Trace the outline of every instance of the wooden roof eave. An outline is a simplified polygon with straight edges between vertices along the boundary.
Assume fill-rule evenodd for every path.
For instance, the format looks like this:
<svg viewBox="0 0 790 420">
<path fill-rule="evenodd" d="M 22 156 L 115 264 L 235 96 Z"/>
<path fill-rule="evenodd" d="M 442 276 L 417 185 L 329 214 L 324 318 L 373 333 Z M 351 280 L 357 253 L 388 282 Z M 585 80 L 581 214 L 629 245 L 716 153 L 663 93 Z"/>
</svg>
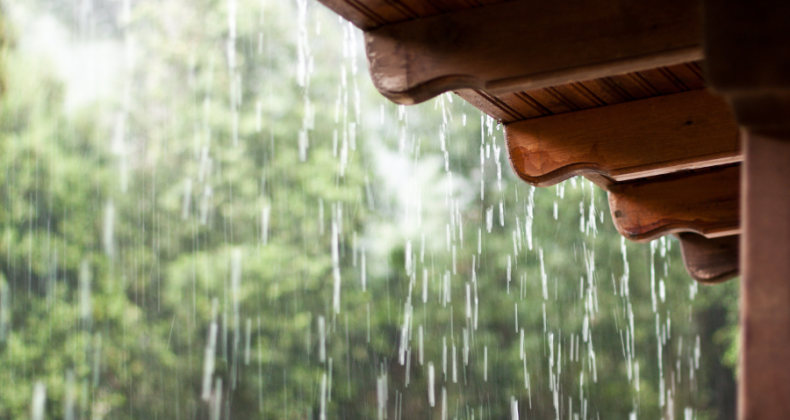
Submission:
<svg viewBox="0 0 790 420">
<path fill-rule="evenodd" d="M 703 90 L 697 90 L 556 115 L 519 121 L 504 126 L 509 159 L 513 170 L 524 181 L 536 186 L 550 186 L 573 176 L 597 173 L 618 182 L 626 181 L 680 171 L 740 162 L 742 157 L 737 125 L 725 101 Z"/>
<path fill-rule="evenodd" d="M 465 88 L 477 89 L 495 95 L 559 85 L 698 60 L 702 58 L 700 13 L 698 5 L 687 0 L 614 0 L 603 5 L 598 0 L 573 0 L 560 9 L 553 2 L 531 1 L 514 1 L 452 12 L 385 25 L 366 31 L 365 42 L 373 83 L 383 95 L 398 103 L 411 104 L 422 102 L 446 91 Z"/>
<path fill-rule="evenodd" d="M 510 162 L 517 175 L 532 185 L 547 186 L 581 174 L 608 191 L 615 225 L 628 240 L 647 241 L 669 233 L 695 232 L 711 238 L 739 234 L 738 198 L 738 168 L 714 168 L 743 161 L 738 128 L 726 102 L 706 92 L 701 69 L 693 62 L 702 58 L 700 6 L 697 2 L 686 0 L 657 1 L 615 0 L 603 6 L 597 0 L 574 0 L 561 8 L 545 2 L 488 0 L 485 6 L 470 8 L 464 3 L 415 0 L 319 0 L 365 30 L 366 51 L 374 84 L 383 95 L 400 104 L 415 104 L 452 89 L 475 106 L 504 124 Z M 716 239 L 706 239 L 696 246 L 681 246 L 691 277 L 704 282 L 729 276 L 734 270 L 725 264 L 702 271 L 693 250 L 715 243 Z M 708 206 L 710 200 L 719 200 L 718 205 Z"/>
</svg>

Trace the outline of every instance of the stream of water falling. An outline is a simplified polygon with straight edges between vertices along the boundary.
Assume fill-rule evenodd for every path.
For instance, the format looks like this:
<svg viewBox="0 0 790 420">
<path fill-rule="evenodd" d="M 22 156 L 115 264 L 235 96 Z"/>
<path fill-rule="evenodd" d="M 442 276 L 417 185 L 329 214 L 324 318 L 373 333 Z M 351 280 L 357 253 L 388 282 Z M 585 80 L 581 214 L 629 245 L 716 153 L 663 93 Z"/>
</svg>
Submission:
<svg viewBox="0 0 790 420">
<path fill-rule="evenodd" d="M 711 341 L 712 326 L 698 320 L 713 304 L 685 273 L 674 237 L 637 245 L 621 239 L 609 220 L 606 194 L 582 177 L 540 190 L 523 183 L 509 170 L 502 126 L 450 92 L 414 107 L 395 106 L 375 92 L 366 70 L 363 33 L 314 1 L 230 0 L 200 2 L 139 0 L 8 1 L 4 17 L 17 40 L 3 62 L 8 87 L 3 95 L 0 227 L 0 388 L 0 418 L 44 418 L 376 419 L 706 419 L 716 415 L 709 379 L 725 371 Z"/>
</svg>

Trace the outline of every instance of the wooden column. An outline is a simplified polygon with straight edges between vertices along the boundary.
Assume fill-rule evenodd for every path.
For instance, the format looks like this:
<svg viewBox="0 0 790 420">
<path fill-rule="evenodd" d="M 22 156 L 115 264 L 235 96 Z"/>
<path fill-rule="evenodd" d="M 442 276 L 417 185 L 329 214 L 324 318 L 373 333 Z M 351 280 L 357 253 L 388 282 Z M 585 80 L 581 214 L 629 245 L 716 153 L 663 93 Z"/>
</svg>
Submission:
<svg viewBox="0 0 790 420">
<path fill-rule="evenodd" d="M 703 0 L 704 43 L 708 81 L 713 89 L 727 98 L 744 133 L 743 138 L 745 157 L 742 180 L 742 234 L 740 266 L 743 275 L 741 285 L 741 343 L 738 411 L 740 420 L 790 419 L 790 2 L 783 0 Z"/>
<path fill-rule="evenodd" d="M 742 199 L 743 228 L 740 265 L 743 275 L 741 286 L 741 348 L 739 402 L 739 418 L 743 420 L 770 419 L 790 419 L 790 133 L 768 135 L 748 131 L 745 136 L 745 159 L 743 175 Z"/>
</svg>

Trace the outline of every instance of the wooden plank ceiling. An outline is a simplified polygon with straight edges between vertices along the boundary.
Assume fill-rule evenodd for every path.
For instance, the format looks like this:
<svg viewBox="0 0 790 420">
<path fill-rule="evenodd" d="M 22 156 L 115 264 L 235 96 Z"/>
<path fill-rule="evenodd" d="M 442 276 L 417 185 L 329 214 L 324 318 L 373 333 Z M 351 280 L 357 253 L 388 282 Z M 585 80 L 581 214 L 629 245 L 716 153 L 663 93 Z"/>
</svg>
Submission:
<svg viewBox="0 0 790 420">
<path fill-rule="evenodd" d="M 699 62 L 690 62 L 670 66 L 583 81 L 528 91 L 522 91 L 494 96 L 480 90 L 468 89 L 458 89 L 456 93 L 479 109 L 506 125 L 517 121 L 577 111 L 592 108 L 612 105 L 660 96 L 705 89 L 706 85 Z"/>
<path fill-rule="evenodd" d="M 367 0 L 319 0 L 333 11 L 363 30 L 371 30 L 381 26 L 442 14 L 506 2 L 507 0 Z"/>
<path fill-rule="evenodd" d="M 366 48 L 373 83 L 382 94 L 398 104 L 418 103 L 450 90 L 504 125 L 512 170 L 527 183 L 545 187 L 581 174 L 608 191 L 614 224 L 626 238 L 643 242 L 671 232 L 680 236 L 685 265 L 692 277 L 702 282 L 717 282 L 738 275 L 737 246 L 739 230 L 740 166 L 743 157 L 738 127 L 727 103 L 707 90 L 702 66 L 702 27 L 698 0 L 612 0 L 604 6 L 598 0 L 569 0 L 564 4 L 532 0 L 318 0 L 365 31 Z"/>
</svg>

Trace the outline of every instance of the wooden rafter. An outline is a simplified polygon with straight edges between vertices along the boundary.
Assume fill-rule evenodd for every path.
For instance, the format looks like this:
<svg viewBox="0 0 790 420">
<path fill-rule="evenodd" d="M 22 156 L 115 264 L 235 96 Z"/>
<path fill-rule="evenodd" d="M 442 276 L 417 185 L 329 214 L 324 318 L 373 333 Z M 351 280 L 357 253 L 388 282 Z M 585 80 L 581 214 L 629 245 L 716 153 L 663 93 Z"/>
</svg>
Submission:
<svg viewBox="0 0 790 420">
<path fill-rule="evenodd" d="M 459 96 L 490 116 L 505 124 L 527 119 L 536 118 L 644 99 L 657 96 L 666 95 L 706 88 L 702 67 L 697 62 L 681 64 L 591 80 L 579 81 L 569 84 L 534 90 L 516 92 L 494 96 L 481 91 L 469 89 L 462 89 L 455 91 Z"/>
<path fill-rule="evenodd" d="M 373 82 L 383 95 L 398 103 L 407 104 L 422 102 L 445 91 L 464 88 L 476 89 L 495 95 L 600 78 L 702 59 L 700 11 L 698 2 L 686 0 L 614 0 L 602 3 L 596 0 L 567 0 L 560 6 L 554 2 L 527 0 L 508 2 L 389 24 L 366 32 L 366 46 Z"/>
<path fill-rule="evenodd" d="M 610 209 L 615 226 L 624 237 L 636 241 L 647 241 L 669 233 L 684 232 L 694 232 L 709 237 L 727 236 L 740 233 L 739 215 L 740 191 L 740 164 L 727 167 L 717 168 L 644 179 L 630 182 L 615 184 L 610 186 L 609 201 Z"/>
<path fill-rule="evenodd" d="M 785 0 L 701 0 L 653 0 L 571 0 L 559 2 L 519 0 L 498 4 L 501 0 L 319 0 L 364 30 L 374 84 L 384 95 L 401 104 L 418 103 L 447 90 L 455 90 L 460 96 L 503 124 L 516 123 L 508 129 L 514 167 L 526 181 L 542 186 L 579 172 L 608 191 L 614 224 L 625 237 L 642 242 L 673 231 L 678 234 L 688 273 L 701 282 L 715 282 L 742 271 L 739 413 L 740 420 L 790 418 L 790 360 L 785 356 L 790 345 L 790 193 L 790 3 Z M 674 118 L 665 126 L 649 124 L 678 110 L 665 109 L 638 122 L 644 129 L 640 141 L 617 143 L 624 129 L 609 121 L 619 118 L 599 111 L 612 127 L 597 126 L 588 109 L 700 89 L 701 73 L 693 62 L 701 59 L 703 39 L 708 82 L 716 92 L 725 95 L 741 128 L 744 153 L 742 204 L 740 190 L 741 165 L 692 171 L 622 182 L 630 177 L 649 176 L 668 171 L 739 159 L 730 154 L 719 162 L 716 147 L 732 151 L 732 120 L 721 123 L 722 144 L 711 131 L 692 136 L 692 128 L 677 127 Z M 595 139 L 578 129 L 561 127 L 562 123 L 583 118 L 602 138 Z M 656 153 L 656 134 L 674 130 L 679 134 L 666 137 L 673 147 Z M 623 164 L 633 145 L 643 146 L 643 160 Z M 743 209 L 743 233 L 739 244 L 740 225 L 739 210 Z M 592 141 L 600 150 L 579 149 Z M 693 111 L 710 118 L 703 109 Z M 567 112 L 578 116 L 558 118 Z M 682 102 L 670 105 L 682 110 Z"/>
<path fill-rule="evenodd" d="M 452 0 L 432 0 L 428 1 L 420 0 L 318 0 L 336 13 L 363 30 L 370 30 L 388 24 L 396 23 L 440 14 L 504 2 L 509 0 L 478 0 L 471 2 Z"/>
<path fill-rule="evenodd" d="M 682 257 L 687 271 L 693 279 L 705 284 L 714 284 L 728 280 L 738 275 L 739 271 L 739 249 L 740 235 L 734 235 L 710 239 L 694 233 L 685 232 L 677 235 L 680 241 Z"/>
<path fill-rule="evenodd" d="M 726 102 L 703 89 L 545 117 L 525 120 L 506 125 L 506 139 L 512 169 L 525 181 L 535 186 L 549 186 L 573 176 L 597 173 L 619 182 L 679 171 L 739 162 L 742 158 L 737 126 Z"/>
</svg>

